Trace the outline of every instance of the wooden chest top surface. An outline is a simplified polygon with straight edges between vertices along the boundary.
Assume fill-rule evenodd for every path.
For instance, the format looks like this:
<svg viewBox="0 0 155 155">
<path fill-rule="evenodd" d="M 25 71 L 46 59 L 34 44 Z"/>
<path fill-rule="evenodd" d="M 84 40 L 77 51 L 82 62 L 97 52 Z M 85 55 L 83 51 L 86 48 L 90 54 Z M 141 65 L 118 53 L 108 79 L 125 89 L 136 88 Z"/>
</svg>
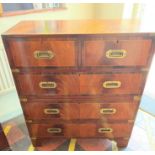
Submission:
<svg viewBox="0 0 155 155">
<path fill-rule="evenodd" d="M 155 24 L 142 21 L 143 20 L 58 20 L 52 21 L 23 21 L 19 23 L 13 27 L 3 34 L 4 35 L 41 35 L 39 34 L 46 35 L 63 35 L 68 34 L 66 35 L 93 34 L 151 34 L 151 35 L 155 34 Z"/>
</svg>

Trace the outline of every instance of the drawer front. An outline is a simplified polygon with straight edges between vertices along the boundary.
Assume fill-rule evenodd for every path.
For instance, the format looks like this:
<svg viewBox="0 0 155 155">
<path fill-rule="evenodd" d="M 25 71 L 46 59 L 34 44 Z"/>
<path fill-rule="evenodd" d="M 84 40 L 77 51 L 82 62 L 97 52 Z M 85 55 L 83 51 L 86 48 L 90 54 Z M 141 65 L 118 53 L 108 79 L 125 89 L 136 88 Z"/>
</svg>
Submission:
<svg viewBox="0 0 155 155">
<path fill-rule="evenodd" d="M 28 74 L 20 74 L 22 75 L 17 75 L 16 80 L 17 80 L 17 84 L 19 89 L 19 93 L 23 95 L 72 95 L 79 94 L 79 76 L 77 75 L 46 75 Z"/>
<path fill-rule="evenodd" d="M 146 66 L 148 61 L 149 54 L 151 46 L 151 40 L 147 39 L 147 40 L 102 40 L 98 40 L 86 41 L 84 42 L 83 55 L 83 65 L 86 66 Z"/>
<path fill-rule="evenodd" d="M 29 102 L 25 104 L 23 108 L 24 112 L 26 118 L 32 120 L 52 119 L 61 119 L 66 120 L 79 119 L 79 107 L 78 103 L 54 103 L 46 102 L 42 101 L 44 102 Z M 33 110 L 36 109 L 35 111 Z"/>
<path fill-rule="evenodd" d="M 80 136 L 83 137 L 101 137 L 114 139 L 113 138 L 125 137 L 129 137 L 129 134 L 130 136 L 132 130 L 133 124 L 125 123 L 114 123 L 98 124 L 93 124 L 89 123 L 91 124 L 81 124 L 80 129 Z"/>
<path fill-rule="evenodd" d="M 80 106 L 80 118 L 83 119 L 100 119 L 104 121 L 105 122 L 110 120 L 114 121 L 118 121 L 133 120 L 135 118 L 136 112 L 138 108 L 138 104 L 139 103 L 135 102 L 134 103 L 130 101 L 118 102 L 117 101 L 114 103 L 81 103 Z"/>
<path fill-rule="evenodd" d="M 143 84 L 143 78 L 144 78 L 142 74 L 134 73 L 136 74 L 92 74 L 94 75 L 88 74 L 90 75 L 85 74 L 81 74 L 80 77 L 80 93 L 84 95 L 87 94 L 95 95 L 96 94 L 138 94 L 141 92 L 141 88 Z"/>
<path fill-rule="evenodd" d="M 30 132 L 30 136 L 32 137 L 36 137 L 40 138 L 43 137 L 47 138 L 54 137 L 77 137 L 79 134 L 79 129 L 76 124 L 62 124 L 56 123 L 58 124 L 47 123 L 49 124 L 32 124 L 28 126 L 28 128 Z"/>
<path fill-rule="evenodd" d="M 101 137 L 108 138 L 112 138 L 129 137 L 129 136 L 131 133 L 133 125 L 132 123 L 102 123 L 98 124 L 92 123 L 84 123 L 80 124 L 78 123 L 56 124 L 57 123 L 53 124 L 49 123 L 50 124 L 32 124 L 28 126 L 28 127 L 30 134 L 31 137 L 39 138 L 43 138 L 62 137 L 71 138 L 75 137 L 88 138 Z"/>
<path fill-rule="evenodd" d="M 75 41 L 69 40 L 64 40 L 66 41 L 61 40 L 57 40 L 52 38 L 41 38 L 29 39 L 19 38 L 17 39 L 10 39 L 8 43 L 10 48 L 9 49 L 10 52 L 12 56 L 13 62 L 16 67 L 35 67 L 58 66 L 58 67 L 63 66 L 76 66 Z"/>
</svg>

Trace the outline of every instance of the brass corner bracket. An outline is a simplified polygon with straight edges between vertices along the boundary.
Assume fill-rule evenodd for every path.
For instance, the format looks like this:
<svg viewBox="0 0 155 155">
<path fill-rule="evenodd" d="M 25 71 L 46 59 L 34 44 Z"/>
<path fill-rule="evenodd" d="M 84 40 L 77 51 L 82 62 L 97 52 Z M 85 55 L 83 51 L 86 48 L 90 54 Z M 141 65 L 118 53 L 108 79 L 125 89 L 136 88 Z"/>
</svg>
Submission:
<svg viewBox="0 0 155 155">
<path fill-rule="evenodd" d="M 134 123 L 134 120 L 128 120 L 128 123 Z"/>
<path fill-rule="evenodd" d="M 126 140 L 129 140 L 129 137 L 125 137 L 122 139 Z"/>
<path fill-rule="evenodd" d="M 20 101 L 23 102 L 27 102 L 28 101 L 27 98 L 20 98 Z"/>
<path fill-rule="evenodd" d="M 19 73 L 20 71 L 20 70 L 16 68 L 17 69 L 11 69 L 12 73 Z"/>
<path fill-rule="evenodd" d="M 141 100 L 141 96 L 139 95 L 135 96 L 134 97 L 134 101 L 140 101 Z"/>
<path fill-rule="evenodd" d="M 32 123 L 34 121 L 30 120 L 26 120 L 27 123 Z"/>
<path fill-rule="evenodd" d="M 31 140 L 36 140 L 38 138 L 34 137 L 31 137 Z"/>
<path fill-rule="evenodd" d="M 148 72 L 149 70 L 149 68 L 142 68 L 141 71 L 144 72 Z"/>
</svg>

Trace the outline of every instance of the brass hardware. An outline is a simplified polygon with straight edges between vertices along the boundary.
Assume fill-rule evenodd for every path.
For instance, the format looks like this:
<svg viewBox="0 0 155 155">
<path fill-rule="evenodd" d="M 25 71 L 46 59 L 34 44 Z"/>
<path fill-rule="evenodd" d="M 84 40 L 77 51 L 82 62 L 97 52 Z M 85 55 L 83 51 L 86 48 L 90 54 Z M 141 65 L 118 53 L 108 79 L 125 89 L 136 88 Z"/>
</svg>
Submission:
<svg viewBox="0 0 155 155">
<path fill-rule="evenodd" d="M 21 71 L 18 69 L 12 69 L 12 73 L 19 73 Z"/>
<path fill-rule="evenodd" d="M 49 133 L 61 133 L 62 131 L 62 129 L 60 128 L 48 128 L 47 131 Z"/>
<path fill-rule="evenodd" d="M 31 137 L 31 140 L 36 140 L 38 138 L 34 137 Z"/>
<path fill-rule="evenodd" d="M 44 109 L 44 113 L 47 114 L 59 114 L 60 112 L 60 110 L 55 108 L 50 108 L 52 109 L 48 108 L 50 109 L 46 108 L 48 109 Z"/>
<path fill-rule="evenodd" d="M 114 108 L 102 108 L 101 110 L 100 108 L 100 113 L 103 114 L 115 114 L 116 113 L 116 109 Z"/>
<path fill-rule="evenodd" d="M 26 120 L 27 123 L 32 123 L 34 121 L 30 120 Z"/>
<path fill-rule="evenodd" d="M 119 50 L 111 49 L 106 52 L 106 57 L 109 58 L 122 58 L 126 57 L 127 53 L 127 51 L 122 49 Z"/>
<path fill-rule="evenodd" d="M 148 72 L 149 70 L 149 68 L 142 68 L 141 71 L 144 72 Z"/>
<path fill-rule="evenodd" d="M 50 59 L 54 58 L 55 54 L 51 51 L 47 50 L 48 51 L 40 51 L 38 50 L 34 52 L 34 57 L 37 59 Z"/>
<path fill-rule="evenodd" d="M 122 139 L 127 140 L 129 139 L 129 137 L 125 137 Z"/>
<path fill-rule="evenodd" d="M 128 120 L 128 123 L 134 123 L 134 120 Z"/>
<path fill-rule="evenodd" d="M 112 133 L 113 131 L 113 129 L 111 128 L 99 128 L 98 131 L 100 133 Z"/>
<path fill-rule="evenodd" d="M 117 88 L 121 87 L 121 82 L 119 81 L 106 81 L 103 83 L 103 87 L 106 88 Z"/>
<path fill-rule="evenodd" d="M 140 101 L 141 100 L 141 96 L 134 96 L 134 100 L 136 101 Z"/>
<path fill-rule="evenodd" d="M 20 98 L 20 101 L 23 102 L 27 102 L 27 98 Z"/>
<path fill-rule="evenodd" d="M 48 82 L 44 81 L 39 83 L 40 88 L 47 89 L 53 88 L 52 89 L 57 87 L 57 86 L 56 82 L 46 81 Z"/>
</svg>

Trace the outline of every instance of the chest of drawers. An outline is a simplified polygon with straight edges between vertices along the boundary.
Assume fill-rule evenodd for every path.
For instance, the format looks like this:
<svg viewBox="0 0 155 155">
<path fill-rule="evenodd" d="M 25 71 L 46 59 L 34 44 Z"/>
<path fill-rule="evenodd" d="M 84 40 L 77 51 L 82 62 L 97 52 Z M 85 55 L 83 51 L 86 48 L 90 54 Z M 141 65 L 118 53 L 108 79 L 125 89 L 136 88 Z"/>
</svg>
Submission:
<svg viewBox="0 0 155 155">
<path fill-rule="evenodd" d="M 127 145 L 131 134 L 137 112 L 154 51 L 154 36 L 152 32 L 142 30 L 140 22 L 127 20 L 121 21 L 88 20 L 82 21 L 26 21 L 18 24 L 2 35 L 3 40 L 10 64 L 23 111 L 31 139 L 35 146 L 41 145 L 44 140 L 51 140 L 55 138 L 105 138 L 114 139 L 118 144 L 118 146 L 123 147 Z"/>
</svg>

